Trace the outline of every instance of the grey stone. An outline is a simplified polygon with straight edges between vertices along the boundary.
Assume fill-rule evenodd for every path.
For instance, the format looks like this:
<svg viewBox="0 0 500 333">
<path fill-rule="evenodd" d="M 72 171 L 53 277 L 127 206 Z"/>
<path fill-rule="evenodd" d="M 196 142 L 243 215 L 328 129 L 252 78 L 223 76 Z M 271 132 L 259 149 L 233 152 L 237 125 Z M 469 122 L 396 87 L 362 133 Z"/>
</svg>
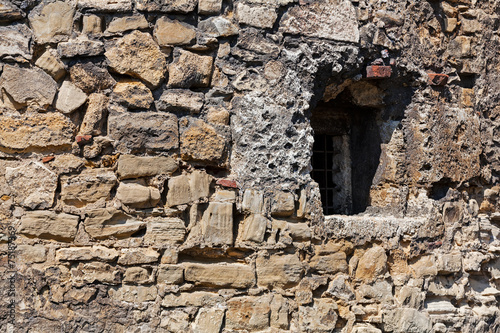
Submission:
<svg viewBox="0 0 500 333">
<path fill-rule="evenodd" d="M 72 39 L 67 42 L 62 42 L 58 44 L 57 49 L 59 55 L 63 58 L 70 58 L 80 56 L 96 56 L 100 55 L 104 53 L 104 46 L 103 42 L 99 41 L 90 40 L 85 38 L 80 38 L 76 39 Z"/>
<path fill-rule="evenodd" d="M 394 310 L 384 311 L 382 315 L 383 327 L 384 331 L 398 333 L 427 333 L 432 331 L 432 323 L 430 319 L 426 314 L 415 309 L 407 308 L 399 308 Z"/>
<path fill-rule="evenodd" d="M 190 51 L 180 50 L 179 55 L 175 57 L 174 62 L 169 65 L 169 77 L 168 86 L 174 88 L 184 88 L 207 87 L 209 86 L 213 69 L 213 58 L 210 56 L 199 55 Z"/>
<path fill-rule="evenodd" d="M 94 168 L 96 169 L 86 169 L 78 175 L 65 176 L 61 176 L 61 200 L 66 204 L 78 207 L 82 207 L 90 203 L 95 202 L 101 199 L 109 199 L 112 188 L 116 185 L 117 179 L 113 171 L 106 169 Z"/>
<path fill-rule="evenodd" d="M 42 3 L 29 14 L 29 21 L 34 33 L 37 42 L 41 44 L 67 40 L 69 35 L 72 33 L 73 19 L 75 9 L 72 3 L 57 1 L 52 3 Z"/>
<path fill-rule="evenodd" d="M 84 92 L 69 81 L 64 81 L 59 90 L 56 101 L 55 106 L 58 110 L 64 113 L 70 113 L 74 111 L 84 104 L 87 100 L 87 96 Z"/>
<path fill-rule="evenodd" d="M 21 222 L 18 231 L 20 234 L 24 234 L 33 237 L 48 239 L 52 239 L 60 241 L 73 241 L 76 235 L 79 218 L 76 216 L 63 213 L 58 214 L 51 211 L 29 211 L 21 218 Z"/>
<path fill-rule="evenodd" d="M 147 151 L 168 151 L 179 147 L 177 118 L 174 114 L 159 112 L 142 112 L 138 113 L 120 112 L 110 112 L 108 121 L 109 135 L 111 139 L 115 140 L 114 145 L 117 150 L 123 153 L 135 153 L 143 149 Z M 133 137 L 129 133 L 134 133 Z"/>
<path fill-rule="evenodd" d="M 161 175 L 170 175 L 177 170 L 178 164 L 174 158 L 166 156 L 145 156 L 143 157 L 131 155 L 120 155 L 118 162 L 118 167 L 117 171 L 120 179 L 125 179 Z"/>
<path fill-rule="evenodd" d="M 217 38 L 220 37 L 227 37 L 237 35 L 239 34 L 239 27 L 235 24 L 226 18 L 219 16 L 217 17 L 211 17 L 205 20 L 201 21 L 198 26 L 199 29 L 208 36 Z"/>
<path fill-rule="evenodd" d="M 222 6 L 222 0 L 199 0 L 198 5 L 198 13 L 204 15 L 208 15 L 212 14 L 216 15 L 220 13 Z"/>
<path fill-rule="evenodd" d="M 178 112 L 187 111 L 195 114 L 199 113 L 204 103 L 204 94 L 180 89 L 169 89 L 165 90 L 161 96 L 155 103 L 157 110 L 173 112 Z"/>
<path fill-rule="evenodd" d="M 303 332 L 329 332 L 335 329 L 338 318 L 338 316 L 336 311 L 338 307 L 334 300 L 330 299 L 315 299 L 312 306 L 299 306 L 299 320 L 300 330 Z"/>
<path fill-rule="evenodd" d="M 197 2 L 196 0 L 136 0 L 137 9 L 141 11 L 153 11 L 165 12 L 188 13 L 192 11 L 196 8 Z"/>
<path fill-rule="evenodd" d="M 82 9 L 88 9 L 100 11 L 105 12 L 118 12 L 131 11 L 133 6 L 132 0 L 78 0 L 78 7 Z"/>
<path fill-rule="evenodd" d="M 31 60 L 32 57 L 31 52 L 30 42 L 32 35 L 31 30 L 21 23 L 17 25 L 10 26 L 4 27 L 0 27 L 0 57 L 4 57 L 8 56 L 14 58 L 19 56 L 27 60 Z"/>
<path fill-rule="evenodd" d="M 240 24 L 245 24 L 261 28 L 272 28 L 278 16 L 277 17 L 276 9 L 272 7 L 262 6 L 250 6 L 243 3 L 238 3 L 236 8 L 236 12 L 237 18 Z"/>
</svg>

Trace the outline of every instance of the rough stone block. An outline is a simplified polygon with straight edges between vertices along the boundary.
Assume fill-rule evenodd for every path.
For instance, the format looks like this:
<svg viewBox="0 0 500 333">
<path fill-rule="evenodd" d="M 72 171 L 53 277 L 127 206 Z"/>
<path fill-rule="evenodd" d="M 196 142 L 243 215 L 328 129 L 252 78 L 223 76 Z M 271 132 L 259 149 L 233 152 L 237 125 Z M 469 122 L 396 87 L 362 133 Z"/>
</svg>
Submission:
<svg viewBox="0 0 500 333">
<path fill-rule="evenodd" d="M 260 214 L 251 214 L 243 220 L 243 222 L 239 229 L 239 235 L 238 239 L 241 241 L 251 241 L 259 243 L 263 241 L 269 220 L 264 216 Z"/>
<path fill-rule="evenodd" d="M 115 287 L 111 288 L 108 292 L 111 299 L 118 301 L 135 303 L 142 302 L 155 301 L 157 294 L 157 290 L 156 286 L 141 286 L 123 285 L 120 287 Z"/>
<path fill-rule="evenodd" d="M 118 257 L 119 253 L 117 250 L 98 245 L 90 247 L 78 247 L 62 248 L 56 251 L 56 261 L 89 261 L 93 260 L 106 261 L 113 261 Z"/>
<path fill-rule="evenodd" d="M 147 269 L 140 267 L 129 267 L 131 268 L 127 268 L 124 275 L 123 282 L 128 283 L 139 284 L 143 284 L 152 283 L 150 274 Z"/>
<path fill-rule="evenodd" d="M 216 287 L 237 288 L 251 288 L 255 283 L 255 273 L 251 266 L 239 264 L 199 264 L 189 263 L 184 265 L 185 269 L 184 273 L 184 277 L 186 281 L 195 283 L 197 285 Z"/>
<path fill-rule="evenodd" d="M 235 330 L 259 331 L 266 329 L 270 326 L 270 314 L 271 310 L 270 306 L 271 302 L 271 296 L 263 296 L 259 297 L 247 296 L 242 297 L 236 297 L 231 299 L 227 302 L 226 325 L 226 329 Z"/>
<path fill-rule="evenodd" d="M 180 50 L 173 63 L 169 65 L 169 77 L 168 86 L 174 88 L 186 88 L 205 87 L 209 87 L 213 68 L 213 58 L 210 56 L 202 56 L 192 52 L 183 50 Z"/>
<path fill-rule="evenodd" d="M 118 17 L 114 18 L 110 23 L 107 29 L 106 28 L 106 32 L 111 33 L 125 32 L 126 31 L 141 29 L 145 29 L 149 28 L 149 23 L 143 15 L 133 15 L 135 16 Z"/>
<path fill-rule="evenodd" d="M 136 152 L 143 149 L 147 151 L 167 151 L 178 148 L 179 144 L 178 137 L 178 128 L 177 117 L 172 114 L 160 112 L 142 112 L 138 113 L 120 112 L 110 112 L 108 120 L 109 135 L 114 141 L 115 148 L 122 153 Z M 135 133 L 131 137 L 130 133 Z"/>
<path fill-rule="evenodd" d="M 184 270 L 182 266 L 178 265 L 160 265 L 158 269 L 157 278 L 157 283 L 174 284 L 181 284 L 184 280 L 183 274 Z"/>
<path fill-rule="evenodd" d="M 63 58 L 71 58 L 79 56 L 96 56 L 100 55 L 104 53 L 104 46 L 103 42 L 99 41 L 90 40 L 85 37 L 81 37 L 83 38 L 72 39 L 66 42 L 62 42 L 58 44 L 57 49 L 59 55 Z"/>
<path fill-rule="evenodd" d="M 171 20 L 166 17 L 162 17 L 157 20 L 154 30 L 154 35 L 157 41 L 160 46 L 188 45 L 194 43 L 196 39 L 196 31 L 194 27 L 188 24 L 175 20 Z"/>
<path fill-rule="evenodd" d="M 20 57 L 26 60 L 31 60 L 32 56 L 31 55 L 30 40 L 32 36 L 31 30 L 27 26 L 19 24 L 21 25 L 0 27 L 0 57 L 10 57 L 14 58 Z"/>
<path fill-rule="evenodd" d="M 236 13 L 239 23 L 261 28 L 272 28 L 277 18 L 276 9 L 272 7 L 262 6 L 250 6 L 243 3 L 238 3 L 236 9 Z"/>
<path fill-rule="evenodd" d="M 227 141 L 227 139 L 212 126 L 199 119 L 189 118 L 186 117 L 181 120 L 181 133 L 180 137 L 181 157 L 186 160 L 202 161 L 209 164 L 224 165 L 226 161 L 225 160 Z"/>
<path fill-rule="evenodd" d="M 294 197 L 292 193 L 279 191 L 274 194 L 271 206 L 271 214 L 274 216 L 290 216 L 294 213 L 295 207 L 295 202 Z"/>
<path fill-rule="evenodd" d="M 214 245 L 232 245 L 233 241 L 233 203 L 221 203 L 211 202 L 203 214 L 201 224 L 202 242 Z"/>
<path fill-rule="evenodd" d="M 57 175 L 48 169 L 42 164 L 38 162 L 29 162 L 28 164 L 13 168 L 7 167 L 5 171 L 5 180 L 11 191 L 14 196 L 14 201 L 18 204 L 31 209 L 43 209 L 50 208 L 54 201 L 54 197 L 57 186 Z"/>
<path fill-rule="evenodd" d="M 78 216 L 71 215 L 63 213 L 58 214 L 51 211 L 29 211 L 21 218 L 21 222 L 18 231 L 18 233 L 33 237 L 58 240 L 59 241 L 73 241 L 76 235 L 79 218 Z"/>
<path fill-rule="evenodd" d="M 427 314 L 416 309 L 406 308 L 396 308 L 398 309 L 384 311 L 382 314 L 383 330 L 388 332 L 401 333 L 415 332 L 430 333 L 432 330 L 432 323 L 430 318 Z"/>
<path fill-rule="evenodd" d="M 291 254 L 289 255 L 273 255 L 268 258 L 261 256 L 258 257 L 256 261 L 257 281 L 259 286 L 270 288 L 276 287 L 281 288 L 289 288 L 299 283 L 301 279 L 304 270 L 300 261 L 296 255 Z"/>
<path fill-rule="evenodd" d="M 219 333 L 221 329 L 223 322 L 225 310 L 224 309 L 210 308 L 203 308 L 199 310 L 196 318 L 193 325 L 193 333 Z"/>
<path fill-rule="evenodd" d="M 339 272 L 347 273 L 348 267 L 346 258 L 346 254 L 343 252 L 336 252 L 338 253 L 323 255 L 317 255 L 312 258 L 310 264 L 313 269 L 321 274 L 335 274 Z"/>
<path fill-rule="evenodd" d="M 138 220 L 124 213 L 111 208 L 107 209 L 99 209 L 91 210 L 86 212 L 87 216 L 88 216 L 84 222 L 86 232 L 91 236 L 98 239 L 113 237 L 119 238 L 128 237 L 141 229 L 146 228 L 146 223 Z"/>
<path fill-rule="evenodd" d="M 70 68 L 70 73 L 71 81 L 78 87 L 88 94 L 98 90 L 104 90 L 113 87 L 116 83 L 112 76 L 108 73 L 108 71 L 95 65 L 92 62 L 82 63 L 78 63 Z"/>
<path fill-rule="evenodd" d="M 130 75 L 143 81 L 151 88 L 157 88 L 164 78 L 167 68 L 165 55 L 161 51 L 158 45 L 148 33 L 143 33 L 136 30 L 117 40 L 112 44 L 107 44 L 105 55 L 109 62 L 111 68 L 120 74 Z"/>
<path fill-rule="evenodd" d="M 212 37 L 216 38 L 234 36 L 239 34 L 239 27 L 231 21 L 224 17 L 219 16 L 215 17 L 211 17 L 205 20 L 199 22 L 198 29 L 204 33 L 208 37 Z"/>
<path fill-rule="evenodd" d="M 72 3 L 57 1 L 52 3 L 43 3 L 36 7 L 29 15 L 29 21 L 34 33 L 37 42 L 41 44 L 52 42 L 58 42 L 66 40 L 72 31 L 75 9 Z"/>
<path fill-rule="evenodd" d="M 87 284 L 91 284 L 95 282 L 111 285 L 115 285 L 121 283 L 121 271 L 110 265 L 106 263 L 98 262 L 90 262 L 88 263 L 79 263 L 77 267 L 71 270 L 71 278 L 73 283 L 81 285 Z"/>
<path fill-rule="evenodd" d="M 337 311 L 338 307 L 335 301 L 331 299 L 315 299 L 313 306 L 299 306 L 299 322 L 300 330 L 304 332 L 328 332 L 334 330 L 338 318 Z"/>
<path fill-rule="evenodd" d="M 159 247 L 174 243 L 183 243 L 186 232 L 184 221 L 178 218 L 171 217 L 169 218 L 156 218 L 152 220 L 148 221 L 146 235 L 145 233 L 144 240 L 145 244 L 152 245 L 156 247 Z"/>
<path fill-rule="evenodd" d="M 438 272 L 435 260 L 435 257 L 431 255 L 427 255 L 429 256 L 424 256 L 420 257 L 411 264 L 410 266 L 413 271 L 415 278 L 419 278 L 427 276 L 433 276 L 437 275 Z"/>
<path fill-rule="evenodd" d="M 212 178 L 206 172 L 198 170 L 194 170 L 190 175 L 182 175 L 171 178 L 168 183 L 167 204 L 170 206 L 174 206 L 188 203 L 203 198 L 208 197 L 210 193 L 210 186 Z"/>
<path fill-rule="evenodd" d="M 48 49 L 36 60 L 35 65 L 44 70 L 48 74 L 55 80 L 58 81 L 63 78 L 66 74 L 66 69 L 64 63 L 60 60 L 56 50 L 52 49 Z"/>
<path fill-rule="evenodd" d="M 222 6 L 222 0 L 199 0 L 198 5 L 198 13 L 204 15 L 216 15 L 220 13 Z"/>
<path fill-rule="evenodd" d="M 118 167 L 117 171 L 120 179 L 124 179 L 144 177 L 160 175 L 170 175 L 177 170 L 178 164 L 174 158 L 166 156 L 145 156 L 143 157 L 131 155 L 120 155 L 118 162 Z"/>
<path fill-rule="evenodd" d="M 56 109 L 66 114 L 72 113 L 74 111 L 84 104 L 87 100 L 87 96 L 84 92 L 69 81 L 64 81 L 60 88 L 58 93 L 57 98 L 55 105 Z"/>
<path fill-rule="evenodd" d="M 455 254 L 452 253 L 448 254 L 437 255 L 436 262 L 437 269 L 439 274 L 445 274 L 456 273 L 462 270 L 462 256 L 459 252 Z"/>
<path fill-rule="evenodd" d="M 197 0 L 136 0 L 137 9 L 141 11 L 156 12 L 156 11 L 170 13 L 170 12 L 179 13 L 188 13 L 195 10 L 197 4 Z"/>
<path fill-rule="evenodd" d="M 383 248 L 379 246 L 374 246 L 365 253 L 361 258 L 358 263 L 356 271 L 356 279 L 362 279 L 368 281 L 373 280 L 382 275 L 387 271 L 387 256 Z"/>
<path fill-rule="evenodd" d="M 66 176 L 61 176 L 61 198 L 65 204 L 72 205 L 78 207 L 82 207 L 89 203 L 95 202 L 101 199 L 109 199 L 111 190 L 117 184 L 117 179 L 113 171 L 109 169 L 87 169 L 78 175 Z"/>
<path fill-rule="evenodd" d="M 125 249 L 122 249 L 120 256 L 117 263 L 121 265 L 132 265 L 145 264 L 157 262 L 159 257 L 159 253 L 153 249 L 147 248 L 129 248 Z"/>
<path fill-rule="evenodd" d="M 40 244 L 32 245 L 24 245 L 22 244 L 17 246 L 15 254 L 17 262 L 27 265 L 30 265 L 34 263 L 40 263 L 45 261 L 47 256 L 47 251 L 44 245 Z"/>
<path fill-rule="evenodd" d="M 129 109 L 148 109 L 154 100 L 153 96 L 149 88 L 148 88 L 141 82 L 137 80 L 122 80 L 118 82 L 113 91 L 113 96 L 116 101 L 124 105 Z"/>
<path fill-rule="evenodd" d="M 289 233 L 293 240 L 303 241 L 310 240 L 312 235 L 311 229 L 307 223 L 288 223 L 287 225 L 287 229 Z"/>
<path fill-rule="evenodd" d="M 4 23 L 7 22 L 18 20 L 23 18 L 24 14 L 18 7 L 9 0 L 4 0 L 0 1 L 0 22 Z"/>
<path fill-rule="evenodd" d="M 244 193 L 241 207 L 244 212 L 248 212 L 256 214 L 260 214 L 265 213 L 264 206 L 264 193 L 261 191 L 251 189 L 247 189 Z"/>
<path fill-rule="evenodd" d="M 182 293 L 179 295 L 171 294 L 167 294 L 164 298 L 162 302 L 162 306 L 167 308 L 184 307 L 192 306 L 199 307 L 213 307 L 217 304 L 223 304 L 224 300 L 222 296 L 220 296 L 216 293 L 207 292 L 203 291 L 196 291 L 191 293 Z"/>
<path fill-rule="evenodd" d="M 122 181 L 118 187 L 116 194 L 116 198 L 126 205 L 136 208 L 148 208 L 155 207 L 161 198 L 159 190 L 156 188 L 147 186 L 143 180 L 126 180 Z"/>
<path fill-rule="evenodd" d="M 84 15 L 82 19 L 82 33 L 85 34 L 90 35 L 94 35 L 102 33 L 102 18 L 96 15 Z"/>
<path fill-rule="evenodd" d="M 191 113 L 196 114 L 200 113 L 204 103 L 204 94 L 195 92 L 189 90 L 177 89 L 169 89 L 165 90 L 161 96 L 155 103 L 157 110 L 172 112 L 181 112 L 186 111 Z"/>
<path fill-rule="evenodd" d="M 82 9 L 87 9 L 100 11 L 105 12 L 117 12 L 132 11 L 132 0 L 78 0 L 78 7 Z"/>
</svg>

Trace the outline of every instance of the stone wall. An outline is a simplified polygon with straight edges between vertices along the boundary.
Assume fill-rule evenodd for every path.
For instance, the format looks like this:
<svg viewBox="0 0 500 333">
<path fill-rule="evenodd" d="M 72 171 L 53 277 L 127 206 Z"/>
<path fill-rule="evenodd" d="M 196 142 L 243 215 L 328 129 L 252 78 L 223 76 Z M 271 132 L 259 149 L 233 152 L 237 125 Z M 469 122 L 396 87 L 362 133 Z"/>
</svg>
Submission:
<svg viewBox="0 0 500 333">
<path fill-rule="evenodd" d="M 0 325 L 2 332 L 319 332 L 367 333 L 386 332 L 500 332 L 500 194 L 499 177 L 500 77 L 498 1 L 454 0 L 445 1 L 309 0 L 0 0 L 0 247 L 2 262 Z M 369 206 L 364 214 L 323 216 L 319 187 L 310 176 L 314 129 L 310 121 L 318 102 L 374 109 L 381 143 L 379 163 L 369 193 Z"/>
</svg>

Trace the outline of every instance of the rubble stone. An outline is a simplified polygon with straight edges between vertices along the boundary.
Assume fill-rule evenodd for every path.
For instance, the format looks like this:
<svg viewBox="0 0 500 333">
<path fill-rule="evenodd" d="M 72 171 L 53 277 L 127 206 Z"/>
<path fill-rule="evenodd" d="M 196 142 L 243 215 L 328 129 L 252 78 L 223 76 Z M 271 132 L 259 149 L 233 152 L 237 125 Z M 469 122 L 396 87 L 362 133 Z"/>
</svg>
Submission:
<svg viewBox="0 0 500 333">
<path fill-rule="evenodd" d="M 79 38 L 75 39 L 71 39 L 68 41 L 59 43 L 57 47 L 58 54 L 63 58 L 70 58 L 78 56 L 96 56 L 100 55 L 104 53 L 104 44 L 100 41 L 96 41 L 85 38 Z"/>
<path fill-rule="evenodd" d="M 167 218 L 157 218 L 151 221 L 148 221 L 146 235 L 145 233 L 144 240 L 145 244 L 151 245 L 159 247 L 167 244 L 178 243 L 183 243 L 186 232 L 184 221 L 178 218 L 172 217 Z"/>
<path fill-rule="evenodd" d="M 139 81 L 133 80 L 122 80 L 118 82 L 113 91 L 114 95 L 119 102 L 123 104 L 129 109 L 148 109 L 154 100 L 153 96 L 151 92 L 144 84 Z"/>
<path fill-rule="evenodd" d="M 35 63 L 35 65 L 44 70 L 48 74 L 55 80 L 58 81 L 63 78 L 66 74 L 66 69 L 64 63 L 60 60 L 56 50 L 52 49 L 48 49 L 39 57 Z"/>
<path fill-rule="evenodd" d="M 135 16 L 130 16 L 114 18 L 107 27 L 106 32 L 111 33 L 124 32 L 132 30 L 145 29 L 149 28 L 149 24 L 146 19 L 143 15 L 133 15 Z"/>
<path fill-rule="evenodd" d="M 176 160 L 167 156 L 145 156 L 143 157 L 131 155 L 120 155 L 118 162 L 118 167 L 117 171 L 120 179 L 138 178 L 143 177 L 159 175 L 170 175 L 177 170 L 178 166 Z"/>
<path fill-rule="evenodd" d="M 72 241 L 75 237 L 77 232 L 77 228 L 79 220 L 78 216 L 62 213 L 58 214 L 51 211 L 39 211 L 32 211 L 28 212 L 21 218 L 21 222 L 18 231 L 19 233 L 33 237 L 48 239 L 53 239 L 59 241 L 63 241 L 67 242 Z"/>
<path fill-rule="evenodd" d="M 87 100 L 87 96 L 84 92 L 69 81 L 64 81 L 59 90 L 56 101 L 55 106 L 58 110 L 66 114 L 70 113 L 74 111 L 84 104 Z"/>
<path fill-rule="evenodd" d="M 131 180 L 122 181 L 118 187 L 116 194 L 116 198 L 126 205 L 136 208 L 147 208 L 154 207 L 161 199 L 159 190 L 157 188 L 151 187 L 146 186 L 144 182 Z"/>
<path fill-rule="evenodd" d="M 210 80 L 213 69 L 213 58 L 210 56 L 202 56 L 192 52 L 181 50 L 178 57 L 175 58 L 174 62 L 169 65 L 169 77 L 168 86 L 174 88 L 185 88 L 208 87 L 210 84 Z"/>
<path fill-rule="evenodd" d="M 112 188 L 116 185 L 117 179 L 113 171 L 106 169 L 86 169 L 78 175 L 68 176 L 61 176 L 61 200 L 66 204 L 78 207 L 82 207 L 89 203 L 95 202 L 101 199 L 109 199 Z"/>
<path fill-rule="evenodd" d="M 270 320 L 269 316 L 270 312 L 270 306 L 271 300 L 269 296 L 256 297 L 248 296 L 243 297 L 235 297 L 228 301 L 227 306 L 228 307 L 226 315 L 226 328 L 233 330 L 240 330 L 257 331 L 267 329 L 270 324 Z"/>
<path fill-rule="evenodd" d="M 221 264 L 195 264 L 191 263 L 185 265 L 184 277 L 186 281 L 194 282 L 196 284 L 216 287 L 239 288 L 251 288 L 255 283 L 255 272 L 248 265 L 234 264 L 229 264 L 225 265 Z"/>
<path fill-rule="evenodd" d="M 256 262 L 257 282 L 259 286 L 271 288 L 272 287 L 287 288 L 297 284 L 300 282 L 302 276 L 303 270 L 302 264 L 296 255 L 289 254 L 291 255 L 272 256 L 267 258 L 261 256 L 257 258 Z"/>
<path fill-rule="evenodd" d="M 225 137 L 217 133 L 215 128 L 201 120 L 192 118 L 188 120 L 188 125 L 185 121 L 181 121 L 181 134 L 180 139 L 181 153 L 181 157 L 185 160 L 203 161 L 209 163 L 214 163 L 220 165 L 225 163 L 224 158 L 226 146 L 226 141 Z"/>
<path fill-rule="evenodd" d="M 37 42 L 41 44 L 45 43 L 56 42 L 67 40 L 72 31 L 73 21 L 75 10 L 74 6 L 70 3 L 61 1 L 57 1 L 52 3 L 44 3 L 39 5 L 39 11 L 34 10 L 30 13 L 29 18 L 30 23 Z"/>
<path fill-rule="evenodd" d="M 161 265 L 158 270 L 157 281 L 158 283 L 175 284 L 179 284 L 183 282 L 184 280 L 183 275 L 183 271 L 184 271 L 182 266 L 174 265 Z"/>
<path fill-rule="evenodd" d="M 165 17 L 162 17 L 157 20 L 154 31 L 154 35 L 157 41 L 160 46 L 185 45 L 191 44 L 195 41 L 196 37 L 196 31 L 193 26 L 187 24 L 182 22 L 177 21 L 173 21 Z"/>
<path fill-rule="evenodd" d="M 277 18 L 277 14 L 274 8 L 270 7 L 260 6 L 253 7 L 242 3 L 238 3 L 236 10 L 238 20 L 240 24 L 245 24 L 261 28 L 272 28 Z"/>
<path fill-rule="evenodd" d="M 137 10 L 143 11 L 154 12 L 159 11 L 157 12 L 176 13 L 187 13 L 192 12 L 196 8 L 197 2 L 196 0 L 136 0 Z"/>
<path fill-rule="evenodd" d="M 159 253 L 152 249 L 145 249 L 140 248 L 136 249 L 123 249 L 118 260 L 118 264 L 125 265 L 133 265 L 150 263 L 157 262 L 159 257 Z"/>
<path fill-rule="evenodd" d="M 92 237 L 99 239 L 103 239 L 111 237 L 121 238 L 129 236 L 146 227 L 146 223 L 136 219 L 124 213 L 111 208 L 106 209 L 97 209 L 86 211 L 87 217 L 84 222 L 86 232 Z"/>
<path fill-rule="evenodd" d="M 157 110 L 173 112 L 179 112 L 186 111 L 191 113 L 196 114 L 200 113 L 204 103 L 204 97 L 203 93 L 199 93 L 195 92 L 178 89 L 170 89 L 165 91 L 155 103 Z"/>
<path fill-rule="evenodd" d="M 231 245 L 233 242 L 233 204 L 229 203 L 222 203 L 210 202 L 202 217 L 201 224 L 201 228 L 202 238 L 205 243 L 215 245 Z"/>
<path fill-rule="evenodd" d="M 19 56 L 27 60 L 31 60 L 32 56 L 31 55 L 30 40 L 32 35 L 31 30 L 24 25 L 15 25 L 17 26 L 4 27 L 0 27 L 0 57 L 4 57 L 7 56 L 15 58 Z"/>
<path fill-rule="evenodd" d="M 71 80 L 78 88 L 82 89 L 85 93 L 89 94 L 99 90 L 104 90 L 112 87 L 117 83 L 106 70 L 97 66 L 90 62 L 81 64 L 82 63 L 78 63 L 70 68 L 70 74 Z"/>
</svg>

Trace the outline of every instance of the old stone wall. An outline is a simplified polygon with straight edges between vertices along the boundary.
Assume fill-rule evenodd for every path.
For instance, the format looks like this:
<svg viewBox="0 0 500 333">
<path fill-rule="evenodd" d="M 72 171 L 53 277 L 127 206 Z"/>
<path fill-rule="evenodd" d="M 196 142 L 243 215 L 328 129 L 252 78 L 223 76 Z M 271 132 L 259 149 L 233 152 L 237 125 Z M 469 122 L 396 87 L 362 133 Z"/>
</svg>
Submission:
<svg viewBox="0 0 500 333">
<path fill-rule="evenodd" d="M 345 333 L 500 332 L 500 162 L 500 111 L 499 2 L 495 0 L 404 1 L 378 0 L 0 0 L 0 243 L 1 261 L 0 331 L 7 332 L 341 332 Z M 368 190 L 368 209 L 357 215 L 323 215 L 320 187 L 311 177 L 314 134 L 340 125 L 327 109 L 347 105 L 370 113 L 377 149 L 364 149 L 363 129 L 356 128 L 360 148 L 345 163 L 361 164 L 379 159 Z M 319 119 L 318 104 L 325 111 Z"/>
</svg>

